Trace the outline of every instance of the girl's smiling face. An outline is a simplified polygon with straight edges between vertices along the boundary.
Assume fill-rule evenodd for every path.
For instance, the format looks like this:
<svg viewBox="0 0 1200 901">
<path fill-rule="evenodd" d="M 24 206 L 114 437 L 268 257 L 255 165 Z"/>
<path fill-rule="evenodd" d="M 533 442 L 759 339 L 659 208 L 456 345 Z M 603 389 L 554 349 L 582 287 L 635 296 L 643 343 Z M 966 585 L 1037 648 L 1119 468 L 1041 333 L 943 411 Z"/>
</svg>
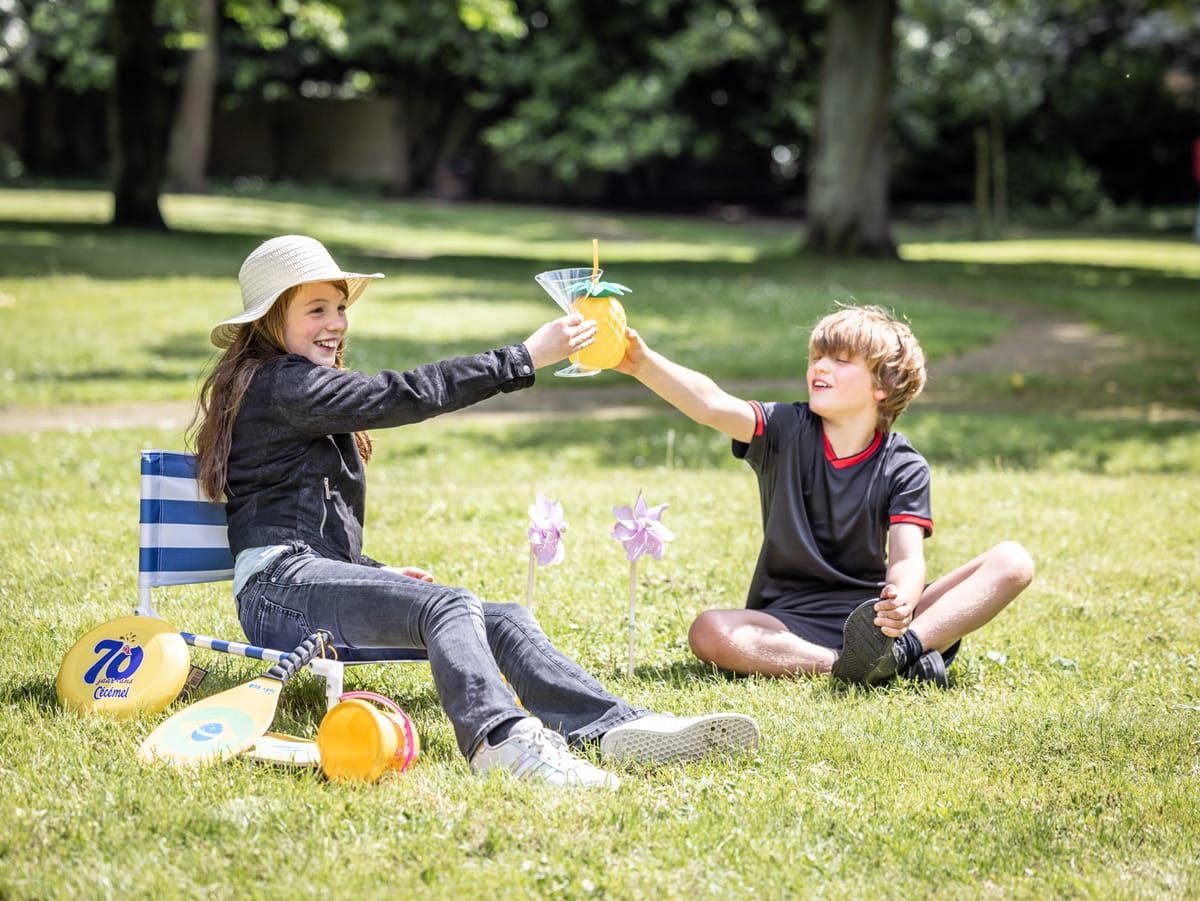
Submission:
<svg viewBox="0 0 1200 901">
<path fill-rule="evenodd" d="M 284 326 L 284 342 L 287 352 L 305 357 L 317 365 L 334 366 L 338 349 L 348 329 L 346 296 L 342 287 L 328 282 L 318 282 L 299 286 L 286 311 Z"/>
</svg>

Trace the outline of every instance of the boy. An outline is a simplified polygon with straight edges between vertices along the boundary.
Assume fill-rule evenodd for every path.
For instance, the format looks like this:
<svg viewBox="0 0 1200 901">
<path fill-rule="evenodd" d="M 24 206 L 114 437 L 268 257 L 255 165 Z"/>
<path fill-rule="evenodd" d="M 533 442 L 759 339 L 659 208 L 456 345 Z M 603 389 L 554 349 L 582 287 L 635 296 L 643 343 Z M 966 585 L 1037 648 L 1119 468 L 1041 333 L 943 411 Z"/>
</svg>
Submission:
<svg viewBox="0 0 1200 901">
<path fill-rule="evenodd" d="M 689 417 L 731 437 L 733 455 L 748 462 L 759 479 L 764 535 L 745 610 L 711 609 L 699 614 L 688 632 L 691 649 L 702 660 L 741 674 L 783 675 L 831 673 L 844 681 L 875 685 L 898 675 L 947 687 L 946 666 L 953 660 L 963 636 L 987 623 L 1031 582 L 1035 566 L 1021 545 L 1005 541 L 927 586 L 922 543 L 932 532 L 929 465 L 902 434 L 890 431 L 894 422 L 925 384 L 925 357 L 911 330 L 878 307 L 847 307 L 822 318 L 811 335 L 807 376 L 809 403 L 762 403 L 734 398 L 702 374 L 678 365 L 650 349 L 633 329 L 628 330 L 629 348 L 618 370 L 630 374 Z"/>
</svg>

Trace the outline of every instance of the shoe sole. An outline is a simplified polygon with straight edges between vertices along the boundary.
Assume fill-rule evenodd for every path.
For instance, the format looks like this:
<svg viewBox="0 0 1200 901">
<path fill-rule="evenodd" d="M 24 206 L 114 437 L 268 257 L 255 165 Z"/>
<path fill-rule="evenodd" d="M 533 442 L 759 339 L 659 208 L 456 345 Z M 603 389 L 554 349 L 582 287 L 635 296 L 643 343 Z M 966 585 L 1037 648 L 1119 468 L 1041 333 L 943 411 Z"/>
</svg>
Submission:
<svg viewBox="0 0 1200 901">
<path fill-rule="evenodd" d="M 858 606 L 847 618 L 843 632 L 844 638 L 842 653 L 831 669 L 831 674 L 845 682 L 876 685 L 894 676 L 898 668 L 892 652 L 896 640 L 886 635 L 874 624 L 876 599 L 872 599 Z"/>
<path fill-rule="evenodd" d="M 698 759 L 712 752 L 741 752 L 756 748 L 759 738 L 759 730 L 753 718 L 739 714 L 715 714 L 697 718 L 675 731 L 664 731 L 657 729 L 638 729 L 636 721 L 606 734 L 601 741 L 601 755 L 617 761 L 656 764 Z"/>
</svg>

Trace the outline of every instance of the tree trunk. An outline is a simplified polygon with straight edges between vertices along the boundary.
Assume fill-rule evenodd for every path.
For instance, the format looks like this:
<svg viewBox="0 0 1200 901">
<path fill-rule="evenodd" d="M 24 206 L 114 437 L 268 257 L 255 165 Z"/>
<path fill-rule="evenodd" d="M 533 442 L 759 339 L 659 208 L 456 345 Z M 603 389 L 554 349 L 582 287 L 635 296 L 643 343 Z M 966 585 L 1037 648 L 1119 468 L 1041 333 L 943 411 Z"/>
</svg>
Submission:
<svg viewBox="0 0 1200 901">
<path fill-rule="evenodd" d="M 990 203 L 990 181 L 989 142 L 988 131 L 980 125 L 974 129 L 975 153 L 974 203 L 975 211 L 975 237 L 980 238 L 988 236 L 992 230 L 992 215 Z"/>
<path fill-rule="evenodd" d="M 181 89 L 171 133 L 167 159 L 168 181 L 172 189 L 189 193 L 205 193 L 206 177 L 218 57 L 216 0 L 194 0 L 198 27 L 205 43 L 189 54 L 184 69 Z"/>
<path fill-rule="evenodd" d="M 140 0 L 113 0 L 110 18 L 110 30 L 114 59 L 114 72 L 111 102 L 112 139 L 114 166 L 114 206 L 113 225 L 158 230 L 166 229 L 158 203 L 165 167 L 165 146 L 170 117 L 170 93 L 165 82 L 166 52 L 154 22 L 153 5 Z"/>
<path fill-rule="evenodd" d="M 413 184 L 412 157 L 412 140 L 413 124 L 415 116 L 414 105 L 410 100 L 410 93 L 406 90 L 400 90 L 396 92 L 395 152 L 392 176 L 386 188 L 387 196 L 406 197 L 412 192 Z"/>
<path fill-rule="evenodd" d="M 994 109 L 991 116 L 991 131 L 993 199 L 994 219 L 996 229 L 1001 235 L 1007 230 L 1009 214 L 1007 184 L 1007 166 L 1004 117 Z"/>
<path fill-rule="evenodd" d="M 886 152 L 890 97 L 893 80 L 894 27 L 897 0 L 831 0 L 828 13 L 827 48 L 822 66 L 816 131 L 808 187 L 809 250 L 831 255 L 896 256 L 896 248 L 890 234 L 887 201 L 889 179 Z"/>
</svg>

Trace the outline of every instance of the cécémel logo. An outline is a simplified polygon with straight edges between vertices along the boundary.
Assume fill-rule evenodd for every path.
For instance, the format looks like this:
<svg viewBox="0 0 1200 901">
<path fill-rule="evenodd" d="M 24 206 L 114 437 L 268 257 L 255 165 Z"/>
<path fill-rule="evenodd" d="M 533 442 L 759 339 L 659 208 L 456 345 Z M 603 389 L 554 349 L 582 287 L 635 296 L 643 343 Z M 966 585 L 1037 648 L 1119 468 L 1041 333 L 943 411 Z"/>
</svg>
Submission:
<svg viewBox="0 0 1200 901">
<path fill-rule="evenodd" d="M 94 649 L 98 659 L 84 674 L 83 679 L 86 684 L 96 686 L 92 697 L 97 700 L 128 698 L 133 675 L 141 665 L 145 656 L 143 649 L 138 644 L 135 632 L 116 638 L 104 638 L 97 643 Z"/>
</svg>

